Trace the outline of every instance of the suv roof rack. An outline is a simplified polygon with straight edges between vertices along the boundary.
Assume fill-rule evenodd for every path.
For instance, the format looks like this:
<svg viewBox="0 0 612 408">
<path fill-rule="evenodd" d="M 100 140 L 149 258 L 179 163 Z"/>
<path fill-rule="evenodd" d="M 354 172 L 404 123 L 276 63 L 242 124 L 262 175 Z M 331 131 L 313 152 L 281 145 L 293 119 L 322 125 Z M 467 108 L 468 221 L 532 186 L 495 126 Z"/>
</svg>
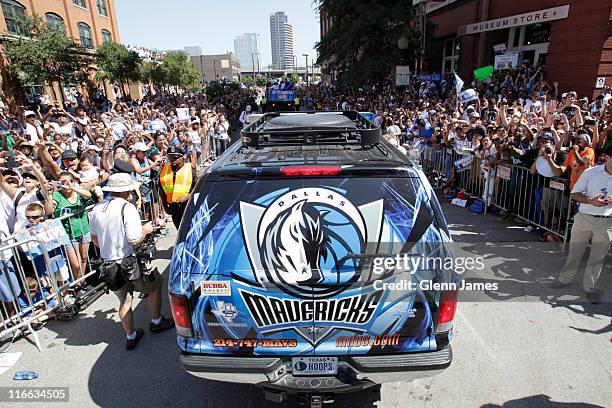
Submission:
<svg viewBox="0 0 612 408">
<path fill-rule="evenodd" d="M 241 131 L 241 142 L 243 147 L 259 149 L 265 147 L 295 145 L 336 145 L 359 144 L 364 147 L 378 144 L 382 135 L 382 130 L 356 111 L 328 112 L 314 112 L 277 112 L 267 113 L 257 119 Z"/>
</svg>

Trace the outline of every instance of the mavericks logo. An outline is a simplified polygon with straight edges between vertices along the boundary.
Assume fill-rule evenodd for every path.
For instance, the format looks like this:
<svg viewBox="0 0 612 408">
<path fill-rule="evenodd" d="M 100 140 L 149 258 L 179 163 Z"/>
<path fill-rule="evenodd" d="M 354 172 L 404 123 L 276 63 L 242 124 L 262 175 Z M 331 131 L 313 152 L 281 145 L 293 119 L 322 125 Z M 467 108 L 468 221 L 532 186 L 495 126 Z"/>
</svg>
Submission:
<svg viewBox="0 0 612 408">
<path fill-rule="evenodd" d="M 336 324 L 341 323 L 351 325 L 362 325 L 368 323 L 379 305 L 382 292 L 379 291 L 336 299 L 303 301 L 256 294 L 240 290 L 241 295 L 259 328 L 266 328 L 272 326 L 303 322 L 332 323 Z"/>
<path fill-rule="evenodd" d="M 334 298 L 358 282 L 362 274 L 363 264 L 360 258 L 345 256 L 349 254 L 374 253 L 377 248 L 383 224 L 383 201 L 379 200 L 357 207 L 337 191 L 326 188 L 303 188 L 284 193 L 267 206 L 240 202 L 240 217 L 247 253 L 253 267 L 257 284 L 261 287 L 274 288 L 290 297 L 276 296 L 266 296 L 240 291 L 251 314 L 259 327 L 296 322 L 307 322 L 313 319 L 325 322 L 343 322 L 348 325 L 365 324 L 376 310 L 380 297 L 370 293 L 346 298 Z M 364 308 L 356 312 L 358 307 Z"/>
</svg>

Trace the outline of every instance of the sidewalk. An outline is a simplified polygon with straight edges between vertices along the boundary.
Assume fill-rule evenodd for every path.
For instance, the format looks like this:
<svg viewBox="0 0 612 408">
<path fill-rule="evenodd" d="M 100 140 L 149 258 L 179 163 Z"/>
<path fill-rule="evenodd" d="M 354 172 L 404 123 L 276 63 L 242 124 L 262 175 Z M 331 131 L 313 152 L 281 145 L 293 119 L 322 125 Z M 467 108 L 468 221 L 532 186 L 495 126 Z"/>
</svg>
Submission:
<svg viewBox="0 0 612 408">
<path fill-rule="evenodd" d="M 472 215 L 465 209 L 448 205 L 442 200 L 453 237 L 464 254 L 484 256 L 487 267 L 479 279 L 502 283 L 500 291 L 487 293 L 488 299 L 476 303 L 460 298 L 456 316 L 453 344 L 454 359 L 450 368 L 438 376 L 409 383 L 389 383 L 382 386 L 382 401 L 377 404 L 378 408 L 403 408 L 409 406 L 444 408 L 459 405 L 463 407 L 531 406 L 542 407 L 557 403 L 578 404 L 587 407 L 605 407 L 612 399 L 612 373 L 609 363 L 612 359 L 610 313 L 610 304 L 590 305 L 581 299 L 578 285 L 575 293 L 561 294 L 550 290 L 541 281 L 557 272 L 563 260 L 558 244 L 536 242 L 537 235 L 526 233 L 517 224 L 503 221 L 492 215 Z M 74 320 L 49 322 L 39 333 L 43 349 L 40 353 L 33 344 L 24 339 L 14 343 L 9 352 L 23 352 L 17 364 L 0 377 L 0 386 L 23 387 L 62 386 L 70 388 L 70 402 L 65 404 L 36 404 L 41 407 L 162 407 L 185 406 L 259 408 L 270 407 L 258 390 L 250 386 L 201 380 L 185 373 L 179 364 L 175 333 L 170 331 L 154 335 L 148 332 L 134 351 L 125 351 L 125 337 L 117 317 L 117 298 L 111 293 L 102 297 Z M 160 240 L 158 258 L 154 263 L 166 276 L 175 236 L 170 234 Z M 373 408 L 364 394 L 356 393 L 329 407 Z M 147 328 L 149 316 L 146 301 L 134 299 L 135 326 Z M 30 381 L 13 381 L 13 374 L 20 370 L 33 370 L 39 372 L 39 379 Z M 163 295 L 163 315 L 170 316 L 166 294 Z"/>
</svg>

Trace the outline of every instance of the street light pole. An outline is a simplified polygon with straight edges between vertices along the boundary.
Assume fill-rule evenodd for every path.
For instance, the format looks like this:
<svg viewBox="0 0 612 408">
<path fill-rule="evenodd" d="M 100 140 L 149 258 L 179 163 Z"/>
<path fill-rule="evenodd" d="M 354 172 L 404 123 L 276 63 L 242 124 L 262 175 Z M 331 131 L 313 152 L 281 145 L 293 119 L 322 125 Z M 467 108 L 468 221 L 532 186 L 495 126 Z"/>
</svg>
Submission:
<svg viewBox="0 0 612 408">
<path fill-rule="evenodd" d="M 200 55 L 200 61 L 201 71 L 202 77 L 200 83 L 201 81 L 201 89 L 203 86 L 204 71 L 203 68 L 203 57 L 204 56 Z"/>
<path fill-rule="evenodd" d="M 313 78 L 313 83 L 315 80 L 315 73 L 314 69 L 315 65 L 315 61 L 314 58 L 311 62 L 311 75 Z"/>
<path fill-rule="evenodd" d="M 214 75 L 215 73 L 215 81 L 217 80 L 217 76 L 216 61 L 215 57 L 213 57 Z"/>
<path fill-rule="evenodd" d="M 254 57 L 254 53 L 251 53 L 252 61 L 252 65 L 253 79 L 255 79 L 255 68 Z"/>
<path fill-rule="evenodd" d="M 306 67 L 306 80 L 307 86 L 309 86 L 309 82 L 308 69 L 308 54 L 303 54 L 301 55 L 305 56 L 306 60 L 305 69 Z"/>
</svg>

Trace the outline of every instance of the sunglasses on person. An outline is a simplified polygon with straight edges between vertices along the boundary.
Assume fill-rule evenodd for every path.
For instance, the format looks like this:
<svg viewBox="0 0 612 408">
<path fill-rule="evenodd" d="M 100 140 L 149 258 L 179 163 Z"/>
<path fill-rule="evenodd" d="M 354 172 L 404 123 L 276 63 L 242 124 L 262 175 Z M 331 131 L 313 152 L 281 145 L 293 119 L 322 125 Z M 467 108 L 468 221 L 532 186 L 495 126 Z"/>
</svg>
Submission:
<svg viewBox="0 0 612 408">
<path fill-rule="evenodd" d="M 28 174 L 22 176 L 24 180 L 27 180 L 38 181 L 38 180 L 34 175 Z"/>
<path fill-rule="evenodd" d="M 27 220 L 32 221 L 30 220 L 35 220 L 43 218 L 43 214 L 33 215 L 28 215 L 26 214 L 25 216 Z"/>
<path fill-rule="evenodd" d="M 63 158 L 62 161 L 67 162 L 65 161 L 71 162 L 77 159 L 76 157 L 72 157 L 68 158 Z"/>
</svg>

